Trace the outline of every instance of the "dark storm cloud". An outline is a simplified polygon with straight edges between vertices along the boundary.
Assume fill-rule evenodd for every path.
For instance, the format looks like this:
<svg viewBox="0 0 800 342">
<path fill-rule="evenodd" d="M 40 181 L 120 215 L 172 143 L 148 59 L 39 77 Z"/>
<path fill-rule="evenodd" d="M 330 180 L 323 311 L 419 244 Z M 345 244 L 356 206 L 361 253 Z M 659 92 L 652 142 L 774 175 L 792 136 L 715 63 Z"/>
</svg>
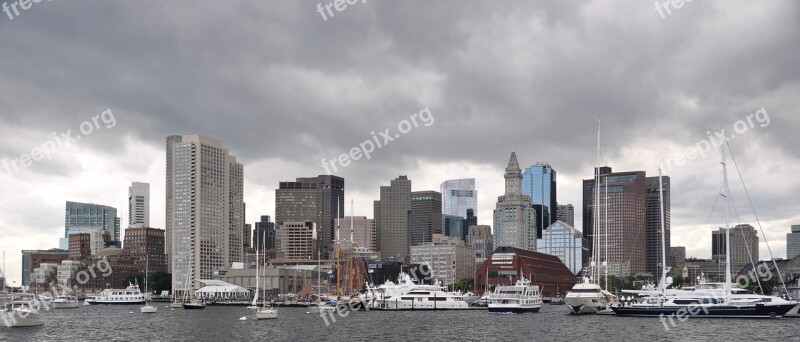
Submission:
<svg viewBox="0 0 800 342">
<path fill-rule="evenodd" d="M 444 164 L 454 162 L 495 165 L 498 179 L 512 148 L 524 164 L 548 160 L 564 178 L 590 178 L 597 116 L 602 118 L 604 154 L 615 169 L 646 169 L 653 176 L 656 165 L 643 162 L 669 156 L 668 144 L 682 150 L 705 138 L 708 130 L 731 124 L 764 106 L 773 122 L 769 127 L 750 130 L 748 143 L 757 142 L 789 170 L 798 166 L 795 132 L 800 128 L 798 110 L 800 34 L 797 2 L 694 2 L 662 19 L 648 1 L 569 3 L 562 2 L 370 1 L 351 6 L 324 22 L 312 1 L 194 1 L 190 2 L 56 1 L 40 3 L 13 20 L 0 16 L 0 112 L 2 116 L 0 158 L 14 158 L 36 146 L 51 133 L 77 128 L 80 123 L 110 107 L 118 120 L 116 128 L 98 131 L 80 142 L 80 147 L 107 157 L 109 168 L 137 168 L 131 156 L 144 146 L 161 151 L 166 135 L 201 133 L 218 139 L 245 164 L 246 175 L 273 183 L 257 185 L 271 192 L 280 170 L 246 168 L 269 159 L 301 164 L 305 175 L 323 174 L 320 158 L 331 159 L 428 106 L 437 120 L 431 127 L 420 127 L 339 173 L 348 177 L 348 189 L 370 194 L 398 175 L 416 170 L 421 161 Z M 695 202 L 716 182 L 700 180 L 717 174 L 690 166 L 674 171 L 673 194 L 673 223 L 703 221 L 709 205 Z M 759 198 L 771 218 L 787 220 L 799 184 L 760 183 L 780 196 Z M 30 172 L 66 177 L 84 172 L 68 155 L 36 164 Z M 759 159 L 759 150 L 743 150 L 741 165 L 754 165 Z M 646 150 L 647 157 L 624 154 L 625 148 Z M 37 186 L 31 177 L 15 177 L 23 186 Z M 479 189 L 486 194 L 501 195 L 502 187 Z M 481 203 L 484 218 L 494 203 Z M 579 207 L 580 195 L 572 193 L 572 203 Z M 163 155 L 154 155 L 152 163 L 163 163 Z M 780 177 L 791 173 L 774 169 Z"/>
</svg>

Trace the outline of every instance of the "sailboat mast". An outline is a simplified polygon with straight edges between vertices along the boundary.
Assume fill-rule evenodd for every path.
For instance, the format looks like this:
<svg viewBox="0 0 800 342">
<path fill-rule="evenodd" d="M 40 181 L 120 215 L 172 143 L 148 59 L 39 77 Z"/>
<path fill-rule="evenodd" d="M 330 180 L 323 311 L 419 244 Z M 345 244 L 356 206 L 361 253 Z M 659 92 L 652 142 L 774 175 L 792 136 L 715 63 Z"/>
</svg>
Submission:
<svg viewBox="0 0 800 342">
<path fill-rule="evenodd" d="M 608 179 L 607 177 L 603 179 L 605 184 L 604 205 L 603 204 L 604 212 L 604 229 L 603 233 L 604 247 L 604 252 L 605 254 L 603 263 L 604 271 L 605 290 L 608 291 L 608 239 L 609 235 L 608 230 Z"/>
<path fill-rule="evenodd" d="M 594 279 L 595 283 L 599 284 L 599 252 L 598 250 L 600 245 L 598 240 L 599 220 L 600 216 L 598 211 L 599 207 L 599 193 L 600 189 L 599 185 L 600 163 L 600 120 L 598 117 L 597 128 L 597 152 L 595 171 L 595 198 L 593 210 L 594 219 L 593 226 L 593 251 L 593 264 L 592 276 Z"/>
<path fill-rule="evenodd" d="M 726 162 L 725 143 L 725 133 L 723 127 L 720 139 L 721 155 L 722 159 L 723 175 L 723 180 L 724 182 L 723 189 L 725 200 L 725 217 L 724 228 L 726 232 L 726 280 L 725 284 L 726 298 L 726 303 L 729 303 L 731 299 L 731 268 L 730 245 L 729 211 L 728 211 L 730 192 L 728 185 L 727 166 Z"/>
<path fill-rule="evenodd" d="M 662 291 L 662 295 L 666 296 L 666 288 L 667 284 L 665 279 L 667 274 L 666 258 L 665 241 L 666 238 L 665 233 L 665 218 L 664 201 L 664 197 L 662 175 L 662 171 L 659 165 L 659 195 L 660 211 L 661 245 L 662 267 L 662 275 L 660 283 L 664 284 L 661 289 Z"/>
</svg>

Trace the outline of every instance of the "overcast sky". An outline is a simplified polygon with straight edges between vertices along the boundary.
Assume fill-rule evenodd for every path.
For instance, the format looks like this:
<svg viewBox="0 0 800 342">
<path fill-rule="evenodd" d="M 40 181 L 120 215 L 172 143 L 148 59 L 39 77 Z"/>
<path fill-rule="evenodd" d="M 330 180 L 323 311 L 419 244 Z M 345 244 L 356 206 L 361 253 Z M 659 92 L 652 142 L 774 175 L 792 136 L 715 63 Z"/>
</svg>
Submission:
<svg viewBox="0 0 800 342">
<path fill-rule="evenodd" d="M 721 211 L 711 211 L 721 183 L 718 148 L 699 155 L 684 152 L 724 127 L 736 135 L 731 147 L 775 256 L 785 257 L 785 236 L 791 224 L 800 224 L 797 133 L 800 129 L 800 5 L 795 1 L 695 1 L 659 12 L 650 1 L 594 1 L 577 4 L 560 1 L 365 1 L 322 16 L 315 1 L 43 1 L 16 15 L 0 14 L 0 157 L 10 162 L 0 166 L 0 250 L 6 251 L 8 280 L 20 281 L 20 249 L 54 248 L 63 234 L 65 200 L 117 206 L 124 229 L 127 218 L 127 188 L 133 180 L 151 183 L 151 225 L 164 228 L 165 136 L 172 134 L 203 134 L 220 140 L 245 167 L 245 199 L 249 224 L 262 215 L 274 215 L 274 191 L 279 181 L 327 173 L 320 160 L 331 160 L 377 135 L 388 128 L 393 141 L 334 173 L 346 179 L 346 200 L 355 200 L 355 214 L 372 217 L 372 201 L 378 198 L 379 188 L 400 174 L 409 175 L 413 190 L 438 190 L 442 180 L 475 177 L 479 194 L 479 224 L 491 224 L 496 197 L 503 194 L 503 170 L 513 150 L 523 167 L 545 160 L 558 172 L 558 202 L 576 205 L 576 226 L 581 229 L 581 179 L 592 177 L 597 117 L 601 118 L 602 160 L 616 171 L 642 170 L 656 176 L 660 159 L 672 181 L 672 245 L 687 246 L 687 256 L 710 258 L 710 231 L 721 224 Z M 756 224 L 735 169 L 729 173 L 740 222 Z M 397 125 L 427 106 L 434 119 L 400 134 Z M 15 171 L 10 161 L 20 162 L 37 147 L 55 150 L 50 155 Z M 770 257 L 762 237 L 760 258 Z M 110 115 L 91 121 L 108 107 Z M 66 131 L 76 140 L 64 145 Z M 675 154 L 686 158 L 679 166 Z"/>
</svg>

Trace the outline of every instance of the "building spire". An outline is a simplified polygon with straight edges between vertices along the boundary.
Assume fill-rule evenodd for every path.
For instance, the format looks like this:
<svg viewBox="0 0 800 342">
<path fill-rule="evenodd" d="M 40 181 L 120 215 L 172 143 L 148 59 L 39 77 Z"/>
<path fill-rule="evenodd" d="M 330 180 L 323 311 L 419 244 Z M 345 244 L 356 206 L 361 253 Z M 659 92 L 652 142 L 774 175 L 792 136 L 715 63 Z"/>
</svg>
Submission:
<svg viewBox="0 0 800 342">
<path fill-rule="evenodd" d="M 508 165 L 506 169 L 508 171 L 514 171 L 521 172 L 517 159 L 516 154 L 515 152 L 512 152 L 510 158 Z"/>
</svg>

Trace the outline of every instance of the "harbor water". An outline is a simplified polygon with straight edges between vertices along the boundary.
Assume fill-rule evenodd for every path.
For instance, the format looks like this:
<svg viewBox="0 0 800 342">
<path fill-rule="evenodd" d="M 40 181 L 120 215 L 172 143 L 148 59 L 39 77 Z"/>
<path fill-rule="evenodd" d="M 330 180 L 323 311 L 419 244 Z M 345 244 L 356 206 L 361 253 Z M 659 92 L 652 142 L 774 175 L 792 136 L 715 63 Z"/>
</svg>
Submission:
<svg viewBox="0 0 800 342">
<path fill-rule="evenodd" d="M 544 305 L 539 313 L 516 315 L 503 315 L 489 314 L 484 310 L 454 311 L 412 311 L 390 312 L 383 311 L 353 312 L 344 317 L 334 314 L 335 322 L 328 316 L 328 321 L 317 315 L 308 314 L 306 308 L 280 308 L 278 320 L 255 320 L 254 311 L 243 307 L 228 307 L 210 306 L 203 310 L 170 310 L 165 303 L 158 303 L 158 312 L 154 314 L 141 314 L 138 306 L 82 306 L 77 309 L 50 310 L 44 313 L 45 326 L 24 328 L 7 328 L 0 326 L 0 341 L 109 341 L 113 340 L 166 341 L 609 341 L 783 341 L 796 340 L 800 319 L 794 318 L 752 320 L 748 319 L 725 319 L 691 318 L 683 322 L 674 319 L 675 327 L 670 326 L 668 332 L 659 318 L 641 318 L 591 315 L 575 316 L 567 314 L 567 307 Z"/>
</svg>

